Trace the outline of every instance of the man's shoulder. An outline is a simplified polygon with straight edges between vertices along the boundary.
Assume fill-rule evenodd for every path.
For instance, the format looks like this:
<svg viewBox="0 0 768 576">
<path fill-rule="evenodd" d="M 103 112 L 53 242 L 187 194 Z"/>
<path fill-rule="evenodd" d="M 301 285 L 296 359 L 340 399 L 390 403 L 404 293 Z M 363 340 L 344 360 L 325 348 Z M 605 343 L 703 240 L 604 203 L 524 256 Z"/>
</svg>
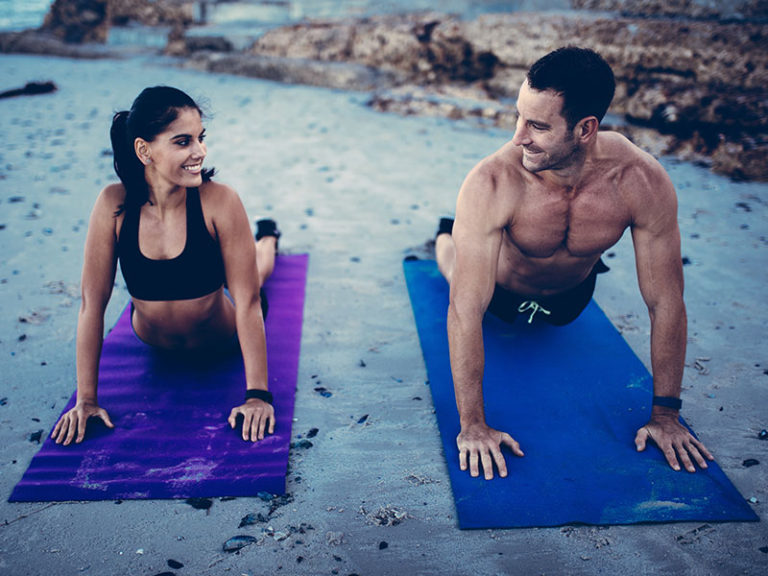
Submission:
<svg viewBox="0 0 768 576">
<path fill-rule="evenodd" d="M 597 153 L 597 158 L 600 172 L 605 175 L 611 174 L 618 174 L 623 184 L 634 185 L 644 182 L 649 183 L 667 179 L 666 171 L 655 157 L 632 142 L 620 133 L 609 131 L 599 132 L 599 149 Z"/>
<path fill-rule="evenodd" d="M 467 177 L 467 182 L 473 185 L 473 187 L 488 190 L 495 190 L 501 181 L 508 184 L 519 178 L 523 169 L 520 148 L 508 143 L 476 164 Z"/>
</svg>

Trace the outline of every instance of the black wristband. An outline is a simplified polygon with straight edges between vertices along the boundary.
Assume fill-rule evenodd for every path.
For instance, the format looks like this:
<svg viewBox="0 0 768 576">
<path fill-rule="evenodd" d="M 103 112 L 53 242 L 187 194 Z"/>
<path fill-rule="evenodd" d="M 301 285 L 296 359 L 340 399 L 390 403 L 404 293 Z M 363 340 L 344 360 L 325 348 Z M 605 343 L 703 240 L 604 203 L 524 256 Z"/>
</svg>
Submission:
<svg viewBox="0 0 768 576">
<path fill-rule="evenodd" d="M 660 406 L 680 411 L 682 404 L 682 400 L 676 397 L 662 396 L 653 396 L 652 404 L 656 406 Z"/>
<path fill-rule="evenodd" d="M 245 400 L 254 399 L 258 399 L 268 403 L 271 405 L 273 402 L 273 397 L 272 393 L 267 390 L 255 389 L 246 389 Z"/>
</svg>

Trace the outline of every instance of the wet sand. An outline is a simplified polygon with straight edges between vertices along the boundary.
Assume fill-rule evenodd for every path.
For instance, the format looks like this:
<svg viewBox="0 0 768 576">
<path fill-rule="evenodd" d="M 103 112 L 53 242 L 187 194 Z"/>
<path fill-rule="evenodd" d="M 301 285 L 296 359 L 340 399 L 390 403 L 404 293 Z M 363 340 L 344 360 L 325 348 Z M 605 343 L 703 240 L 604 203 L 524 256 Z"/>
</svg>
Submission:
<svg viewBox="0 0 768 576">
<path fill-rule="evenodd" d="M 459 531 L 422 358 L 400 264 L 408 253 L 425 257 L 439 217 L 453 212 L 457 190 L 470 167 L 511 137 L 510 133 L 436 119 L 405 118 L 374 112 L 365 106 L 366 95 L 179 70 L 152 58 L 89 61 L 0 55 L 3 90 L 52 79 L 60 88 L 53 94 L 0 100 L 3 145 L 0 149 L 0 399 L 0 570 L 8 575 L 77 574 L 361 574 L 761 574 L 768 563 L 768 530 L 763 523 L 689 523 L 598 528 L 586 526 L 524 530 Z M 251 217 L 276 217 L 282 229 L 281 251 L 311 253 L 293 436 L 296 440 L 317 428 L 311 447 L 291 451 L 287 497 L 270 503 L 257 498 L 215 499 L 207 511 L 180 501 L 10 504 L 4 501 L 38 449 L 34 433 L 48 434 L 74 387 L 74 339 L 82 250 L 90 208 L 100 188 L 114 180 L 107 132 L 113 111 L 127 108 L 144 85 L 172 84 L 208 101 L 209 165 L 218 168 L 218 179 L 237 188 Z M 683 414 L 745 498 L 756 498 L 755 510 L 762 518 L 768 498 L 768 441 L 757 440 L 760 430 L 768 427 L 768 358 L 765 347 L 768 232 L 768 184 L 735 183 L 696 166 L 664 159 L 679 194 L 689 331 Z M 627 234 L 606 259 L 612 271 L 600 278 L 595 298 L 643 361 L 649 365 L 648 318 L 637 287 L 630 239 Z M 119 275 L 105 323 L 112 324 L 129 297 Z M 236 534 L 253 534 L 259 541 L 235 554 L 222 551 L 222 543 Z M 248 513 L 267 515 L 269 522 L 238 528 Z M 333 394 L 327 398 L 313 390 L 319 383 Z M 573 458 L 588 458 L 591 446 Z M 170 568 L 169 558 L 185 567 Z M 749 457 L 761 463 L 744 467 Z"/>
</svg>

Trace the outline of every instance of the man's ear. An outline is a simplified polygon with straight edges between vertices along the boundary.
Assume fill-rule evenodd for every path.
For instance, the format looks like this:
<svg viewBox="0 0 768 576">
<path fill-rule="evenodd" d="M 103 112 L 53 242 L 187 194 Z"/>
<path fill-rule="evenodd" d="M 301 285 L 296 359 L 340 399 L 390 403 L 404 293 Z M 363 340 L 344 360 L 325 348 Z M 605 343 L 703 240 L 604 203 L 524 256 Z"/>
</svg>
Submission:
<svg viewBox="0 0 768 576">
<path fill-rule="evenodd" d="M 150 147 L 148 142 L 141 138 L 136 138 L 134 142 L 134 148 L 136 154 L 139 159 L 145 166 L 151 164 L 151 152 Z"/>
<path fill-rule="evenodd" d="M 575 137 L 583 143 L 586 143 L 593 139 L 597 134 L 599 127 L 599 120 L 594 116 L 588 116 L 579 121 L 575 128 Z"/>
</svg>

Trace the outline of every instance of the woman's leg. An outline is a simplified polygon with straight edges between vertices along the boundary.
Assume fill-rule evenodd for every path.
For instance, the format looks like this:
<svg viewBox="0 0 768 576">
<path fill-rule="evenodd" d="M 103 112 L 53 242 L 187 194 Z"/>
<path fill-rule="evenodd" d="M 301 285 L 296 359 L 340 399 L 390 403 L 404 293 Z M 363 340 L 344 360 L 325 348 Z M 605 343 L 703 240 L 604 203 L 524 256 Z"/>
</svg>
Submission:
<svg viewBox="0 0 768 576">
<path fill-rule="evenodd" d="M 266 281 L 271 275 L 274 269 L 277 250 L 277 238 L 273 236 L 265 236 L 256 242 L 256 255 L 259 278 L 259 286 L 263 286 Z"/>
<path fill-rule="evenodd" d="M 259 276 L 259 286 L 263 286 L 266 281 L 272 274 L 274 268 L 278 245 L 278 240 L 281 234 L 275 221 L 271 219 L 262 219 L 256 222 L 256 232 L 255 236 L 256 244 L 256 253 L 257 265 Z"/>
</svg>

